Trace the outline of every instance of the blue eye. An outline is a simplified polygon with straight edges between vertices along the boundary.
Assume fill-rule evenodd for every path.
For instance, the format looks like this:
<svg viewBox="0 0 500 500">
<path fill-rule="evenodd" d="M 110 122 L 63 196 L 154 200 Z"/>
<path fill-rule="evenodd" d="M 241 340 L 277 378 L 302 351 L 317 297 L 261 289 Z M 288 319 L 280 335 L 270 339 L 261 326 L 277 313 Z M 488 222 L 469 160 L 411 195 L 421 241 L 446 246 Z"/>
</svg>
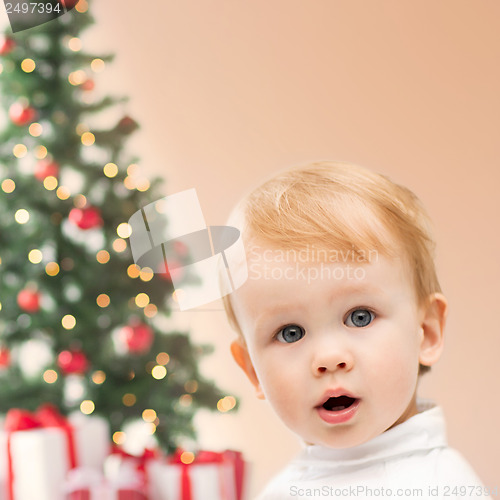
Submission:
<svg viewBox="0 0 500 500">
<path fill-rule="evenodd" d="M 276 338 L 279 342 L 288 343 L 292 343 L 296 342 L 304 337 L 305 333 L 304 329 L 297 325 L 288 325 L 282 329 L 277 333 Z"/>
<path fill-rule="evenodd" d="M 346 325 L 352 327 L 360 327 L 358 328 L 364 327 L 368 325 L 372 322 L 374 318 L 374 314 L 370 311 L 366 309 L 356 309 L 350 313 L 346 321 Z"/>
</svg>

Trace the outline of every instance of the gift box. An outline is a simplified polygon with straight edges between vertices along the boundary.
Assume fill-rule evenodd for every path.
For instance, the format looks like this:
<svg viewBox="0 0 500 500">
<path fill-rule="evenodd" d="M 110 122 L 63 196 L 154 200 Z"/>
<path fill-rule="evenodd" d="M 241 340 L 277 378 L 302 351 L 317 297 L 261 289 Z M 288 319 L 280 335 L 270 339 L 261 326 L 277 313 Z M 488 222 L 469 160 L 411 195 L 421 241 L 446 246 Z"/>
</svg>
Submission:
<svg viewBox="0 0 500 500">
<path fill-rule="evenodd" d="M 45 405 L 33 413 L 19 409 L 13 409 L 9 411 L 5 420 L 4 431 L 0 433 L 0 481 L 3 485 L 0 496 L 0 500 L 63 500 L 63 487 L 68 471 L 79 464 L 101 467 L 104 460 L 103 456 L 109 449 L 109 434 L 107 424 L 104 419 L 82 416 L 85 420 L 79 419 L 74 425 L 50 405 Z"/>
<path fill-rule="evenodd" d="M 76 462 L 79 467 L 85 467 L 97 469 L 102 471 L 104 466 L 105 461 L 111 451 L 110 440 L 110 431 L 108 421 L 104 418 L 100 416 L 88 416 L 79 412 L 70 415 L 69 420 L 74 432 L 74 440 L 76 455 Z"/>
<path fill-rule="evenodd" d="M 163 460 L 158 459 L 148 461 L 146 468 L 150 496 L 150 500 L 243 500 L 245 463 L 240 452 L 227 450 L 221 453 L 206 451 L 200 451 L 192 462 L 186 464 L 181 451 Z"/>
</svg>

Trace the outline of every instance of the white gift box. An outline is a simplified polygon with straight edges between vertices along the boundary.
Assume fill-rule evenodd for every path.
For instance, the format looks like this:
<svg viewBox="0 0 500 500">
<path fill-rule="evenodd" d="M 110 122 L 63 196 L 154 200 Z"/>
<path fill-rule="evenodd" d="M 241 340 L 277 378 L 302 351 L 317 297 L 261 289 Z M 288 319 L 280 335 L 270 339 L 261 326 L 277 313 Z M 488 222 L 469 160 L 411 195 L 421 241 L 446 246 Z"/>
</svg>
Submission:
<svg viewBox="0 0 500 500">
<path fill-rule="evenodd" d="M 69 420 L 74 430 L 74 439 L 78 466 L 92 468 L 103 471 L 104 463 L 111 450 L 110 441 L 110 431 L 108 422 L 103 417 L 97 416 L 87 416 L 80 413 L 70 414 Z"/>
<path fill-rule="evenodd" d="M 10 500 L 8 493 L 9 487 L 8 462 L 8 442 L 10 438 L 10 443 L 13 477 L 13 500 L 64 500 L 63 488 L 67 474 L 71 466 L 67 431 L 58 427 L 41 427 L 35 429 L 16 431 L 10 434 L 4 431 L 0 431 L 0 500 Z M 102 471 L 105 459 L 110 449 L 109 425 L 104 418 L 95 416 L 87 416 L 80 414 L 71 416 L 70 422 L 73 429 L 72 435 L 75 447 L 75 456 L 77 465 Z"/>
<path fill-rule="evenodd" d="M 187 467 L 192 500 L 237 500 L 234 470 L 230 463 L 193 463 Z M 156 459 L 148 462 L 146 469 L 148 478 L 150 500 L 182 500 L 182 483 L 183 465 L 168 463 Z"/>
<path fill-rule="evenodd" d="M 13 474 L 13 491 L 15 500 L 63 500 L 63 495 L 62 487 L 69 467 L 67 437 L 63 430 L 56 428 L 45 428 L 12 433 L 10 443 Z"/>
</svg>

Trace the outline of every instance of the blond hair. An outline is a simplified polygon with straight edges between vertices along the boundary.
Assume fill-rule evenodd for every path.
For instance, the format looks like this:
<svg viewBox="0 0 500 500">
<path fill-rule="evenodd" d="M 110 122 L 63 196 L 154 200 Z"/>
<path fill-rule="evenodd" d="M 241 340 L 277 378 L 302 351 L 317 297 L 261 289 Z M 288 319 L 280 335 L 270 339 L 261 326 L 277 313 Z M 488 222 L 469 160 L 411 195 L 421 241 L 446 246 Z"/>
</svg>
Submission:
<svg viewBox="0 0 500 500">
<path fill-rule="evenodd" d="M 286 170 L 277 174 L 243 198 L 235 208 L 229 222 L 240 227 L 245 243 L 257 241 L 278 248 L 291 248 L 299 250 L 311 245 L 320 248 L 330 248 L 352 252 L 360 258 L 374 250 L 387 257 L 401 257 L 408 267 L 419 306 L 424 304 L 432 293 L 441 292 L 434 264 L 435 243 L 431 233 L 431 222 L 420 200 L 408 189 L 393 182 L 385 176 L 349 163 L 324 161 Z M 225 297 L 224 304 L 229 320 L 235 330 L 242 334 L 230 302 L 230 297 Z"/>
</svg>

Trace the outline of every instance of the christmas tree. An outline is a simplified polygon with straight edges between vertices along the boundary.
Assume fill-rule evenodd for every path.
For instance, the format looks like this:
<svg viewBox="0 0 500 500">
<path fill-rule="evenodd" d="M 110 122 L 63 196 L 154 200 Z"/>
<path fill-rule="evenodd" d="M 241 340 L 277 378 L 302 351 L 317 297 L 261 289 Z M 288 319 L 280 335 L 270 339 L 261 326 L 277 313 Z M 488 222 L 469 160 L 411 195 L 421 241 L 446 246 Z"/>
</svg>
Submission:
<svg viewBox="0 0 500 500">
<path fill-rule="evenodd" d="M 73 10 L 42 25 L 15 33 L 5 34 L 0 43 L 1 98 L 5 115 L 0 145 L 0 413 L 14 407 L 33 410 L 43 403 L 53 403 L 66 413 L 73 410 L 102 415 L 109 419 L 115 442 L 123 441 L 123 425 L 137 417 L 148 421 L 163 450 L 172 452 L 181 437 L 194 437 L 192 418 L 199 408 L 226 410 L 234 408 L 234 398 L 225 395 L 198 372 L 199 358 L 210 350 L 207 346 L 193 346 L 185 332 L 164 331 L 170 313 L 173 288 L 168 274 L 158 275 L 152 269 L 135 266 L 127 240 L 131 230 L 127 222 L 133 213 L 162 196 L 158 179 L 151 182 L 140 176 L 136 158 L 130 158 L 124 150 L 126 140 L 139 126 L 130 116 L 115 116 L 120 98 L 99 96 L 95 78 L 112 58 L 86 54 L 80 37 L 82 31 L 93 23 L 86 0 L 80 0 Z M 183 248 L 178 249 L 180 261 L 183 257 Z"/>
</svg>

